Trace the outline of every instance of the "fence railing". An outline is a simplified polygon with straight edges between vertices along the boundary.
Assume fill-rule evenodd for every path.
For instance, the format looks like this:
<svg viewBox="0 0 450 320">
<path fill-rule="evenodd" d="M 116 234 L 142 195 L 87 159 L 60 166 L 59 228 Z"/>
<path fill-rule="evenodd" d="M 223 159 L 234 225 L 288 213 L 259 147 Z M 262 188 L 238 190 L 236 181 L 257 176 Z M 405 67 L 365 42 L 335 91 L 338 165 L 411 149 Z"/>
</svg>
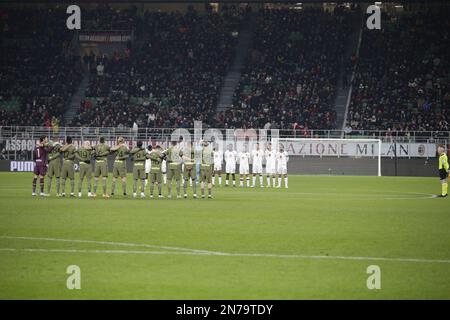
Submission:
<svg viewBox="0 0 450 320">
<path fill-rule="evenodd" d="M 0 144 L 3 140 L 12 138 L 19 139 L 37 139 L 43 135 L 47 136 L 52 139 L 62 139 L 67 136 L 85 140 L 96 140 L 100 137 L 105 137 L 105 139 L 113 139 L 118 136 L 122 136 L 126 139 L 150 141 L 170 137 L 176 128 L 139 128 L 135 129 L 127 127 L 123 128 L 117 127 L 61 127 L 57 128 L 29 126 L 0 126 Z M 350 139 L 355 138 L 374 138 L 386 141 L 417 142 L 443 141 L 450 140 L 450 131 L 407 131 L 371 130 L 356 130 L 351 132 L 340 130 L 325 130 L 283 129 L 270 129 L 266 132 L 277 132 L 281 138 L 300 138 L 304 137 L 311 138 L 346 138 Z M 228 130 L 237 130 L 231 129 L 217 128 L 225 136 Z M 194 135 L 195 128 L 182 128 Z M 258 135 L 261 129 L 245 129 L 252 130 Z M 210 128 L 205 127 L 200 130 L 203 133 Z"/>
</svg>

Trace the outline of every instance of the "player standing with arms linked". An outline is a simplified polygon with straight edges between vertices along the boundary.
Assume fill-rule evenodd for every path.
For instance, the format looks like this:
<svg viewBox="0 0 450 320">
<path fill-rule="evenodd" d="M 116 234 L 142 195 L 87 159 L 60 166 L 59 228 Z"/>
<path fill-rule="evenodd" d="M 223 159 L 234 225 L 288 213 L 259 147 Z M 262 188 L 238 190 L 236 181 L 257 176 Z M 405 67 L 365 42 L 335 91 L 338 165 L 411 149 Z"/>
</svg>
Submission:
<svg viewBox="0 0 450 320">
<path fill-rule="evenodd" d="M 129 156 L 129 151 L 125 144 L 125 140 L 120 136 L 117 140 L 117 146 L 110 148 L 110 152 L 116 152 L 116 157 L 114 161 L 113 170 L 113 174 L 111 192 L 111 196 L 114 196 L 116 183 L 116 179 L 120 176 L 122 183 L 122 188 L 123 196 L 125 197 L 127 196 L 126 187 L 126 174 L 127 176 L 126 160 Z"/>
<path fill-rule="evenodd" d="M 260 187 L 264 187 L 263 185 L 262 166 L 262 162 L 264 153 L 263 152 L 260 148 L 260 147 L 259 143 L 256 143 L 256 149 L 252 151 L 252 171 L 253 177 L 252 184 L 251 188 L 256 186 L 256 175 L 259 175 L 259 183 Z"/>
<path fill-rule="evenodd" d="M 448 183 L 449 167 L 448 158 L 445 152 L 445 150 L 444 146 L 440 145 L 438 148 L 439 160 L 439 174 L 441 185 L 441 190 L 442 188 L 441 195 L 438 196 L 440 197 L 447 197 L 448 195 Z"/>
<path fill-rule="evenodd" d="M 184 192 L 184 198 L 187 198 L 187 187 L 189 180 L 190 178 L 191 180 L 190 185 L 192 186 L 193 190 L 193 198 L 197 198 L 196 187 L 197 189 L 196 183 L 196 179 L 195 156 L 195 149 L 193 146 L 192 142 L 189 142 L 188 145 L 183 152 L 184 156 L 183 155 L 184 165 L 184 173 L 183 171 L 184 182 L 183 186 Z"/>
<path fill-rule="evenodd" d="M 226 177 L 225 186 L 229 186 L 229 180 L 230 174 L 232 175 L 233 185 L 234 188 L 236 185 L 235 175 L 236 165 L 237 152 L 233 150 L 233 146 L 234 145 L 230 144 L 225 152 L 225 163 L 226 169 L 225 167 Z"/>
<path fill-rule="evenodd" d="M 151 158 L 150 179 L 150 198 L 153 198 L 154 187 L 155 183 L 158 185 L 158 198 L 163 198 L 162 191 L 162 181 L 161 177 L 162 173 L 161 165 L 162 167 L 162 162 L 165 156 L 162 150 L 161 146 L 157 145 L 147 156 Z"/>
<path fill-rule="evenodd" d="M 218 177 L 218 185 L 221 186 L 222 182 L 222 174 L 221 176 L 223 157 L 223 152 L 219 150 L 218 151 L 216 146 L 213 150 L 214 158 L 214 168 L 212 180 L 212 184 L 215 185 L 215 176 L 217 173 Z"/>
<path fill-rule="evenodd" d="M 59 197 L 61 196 L 60 191 L 60 184 L 61 162 L 61 155 L 60 151 L 61 145 L 57 142 L 49 144 L 53 147 L 48 156 L 48 160 L 47 183 L 47 194 L 50 195 L 51 191 L 52 178 L 55 176 L 56 184 L 56 196 Z"/>
<path fill-rule="evenodd" d="M 75 179 L 74 174 L 75 176 L 74 162 L 76 149 L 72 142 L 72 137 L 68 136 L 66 139 L 66 144 L 61 147 L 60 151 L 63 152 L 63 164 L 61 173 L 62 185 L 62 197 L 65 197 L 65 191 L 66 179 L 69 178 L 70 180 L 70 184 L 71 188 L 70 197 L 75 197 L 74 193 L 75 185 Z"/>
<path fill-rule="evenodd" d="M 47 170 L 47 161 L 48 153 L 53 149 L 48 144 L 48 140 L 46 136 L 41 136 L 38 144 L 33 151 L 33 158 L 35 162 L 34 172 L 33 170 L 34 175 L 32 183 L 32 196 L 36 196 L 36 189 L 37 179 L 39 176 L 40 188 L 40 196 L 48 196 L 44 192 L 44 178 L 46 174 Z"/>
<path fill-rule="evenodd" d="M 82 198 L 82 185 L 85 177 L 87 181 L 88 197 L 92 197 L 91 190 L 92 168 L 91 163 L 91 159 L 93 154 L 93 150 L 89 141 L 85 141 L 82 147 L 77 150 L 75 154 L 76 157 L 79 161 L 79 174 L 78 193 L 78 197 Z"/>
<path fill-rule="evenodd" d="M 250 183 L 249 174 L 249 164 L 250 154 L 247 150 L 247 146 L 245 146 L 243 150 L 243 151 L 238 154 L 239 164 L 239 169 L 240 187 L 244 187 L 244 179 L 246 182 L 246 186 L 248 187 L 250 186 L 249 181 Z"/>
<path fill-rule="evenodd" d="M 172 141 L 170 147 L 165 151 L 167 164 L 167 180 L 168 194 L 168 198 L 172 198 L 172 181 L 174 178 L 176 182 L 177 198 L 181 198 L 180 190 L 181 186 L 181 165 L 183 153 L 180 147 L 176 141 Z"/>
<path fill-rule="evenodd" d="M 95 146 L 94 151 L 95 162 L 94 171 L 94 192 L 91 196 L 96 197 L 99 176 L 103 177 L 102 178 L 103 198 L 110 198 L 106 191 L 107 187 L 108 167 L 107 161 L 107 157 L 110 152 L 110 147 L 105 144 L 105 138 L 101 137 L 98 144 Z"/>
<path fill-rule="evenodd" d="M 138 179 L 142 180 L 141 181 L 141 190 L 140 197 L 145 199 L 145 192 L 144 194 L 145 186 L 145 180 L 146 176 L 145 169 L 145 162 L 147 158 L 147 150 L 143 146 L 143 142 L 138 140 L 136 147 L 131 150 L 130 153 L 132 155 L 133 165 L 133 198 L 136 198 L 137 194 L 137 187 Z"/>
<path fill-rule="evenodd" d="M 283 177 L 284 177 L 285 187 L 287 190 L 288 186 L 287 165 L 287 163 L 289 159 L 288 153 L 284 150 L 284 146 L 280 144 L 280 151 L 276 153 L 277 163 L 278 184 L 275 188 L 281 188 L 282 178 Z"/>
<path fill-rule="evenodd" d="M 272 179 L 272 184 L 274 188 L 276 185 L 276 175 L 275 177 L 276 171 L 276 154 L 275 150 L 272 150 L 272 144 L 268 142 L 267 149 L 265 150 L 266 170 L 267 187 L 270 187 L 271 183 L 271 177 Z"/>
<path fill-rule="evenodd" d="M 207 183 L 208 191 L 208 198 L 212 200 L 212 185 L 213 159 L 213 152 L 209 145 L 208 141 L 204 141 L 202 145 L 203 145 L 201 161 L 200 170 L 202 200 L 205 198 L 205 186 Z"/>
</svg>

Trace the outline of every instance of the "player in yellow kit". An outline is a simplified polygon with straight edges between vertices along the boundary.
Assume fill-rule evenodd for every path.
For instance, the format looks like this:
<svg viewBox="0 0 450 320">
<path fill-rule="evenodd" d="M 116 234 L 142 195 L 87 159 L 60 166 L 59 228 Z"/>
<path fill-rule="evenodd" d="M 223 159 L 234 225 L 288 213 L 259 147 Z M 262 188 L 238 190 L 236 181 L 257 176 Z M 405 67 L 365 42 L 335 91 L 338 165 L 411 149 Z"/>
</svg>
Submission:
<svg viewBox="0 0 450 320">
<path fill-rule="evenodd" d="M 439 160 L 439 175 L 442 189 L 441 194 L 439 197 L 447 197 L 448 195 L 448 181 L 449 167 L 448 158 L 446 154 L 444 146 L 440 145 L 438 148 Z"/>
</svg>

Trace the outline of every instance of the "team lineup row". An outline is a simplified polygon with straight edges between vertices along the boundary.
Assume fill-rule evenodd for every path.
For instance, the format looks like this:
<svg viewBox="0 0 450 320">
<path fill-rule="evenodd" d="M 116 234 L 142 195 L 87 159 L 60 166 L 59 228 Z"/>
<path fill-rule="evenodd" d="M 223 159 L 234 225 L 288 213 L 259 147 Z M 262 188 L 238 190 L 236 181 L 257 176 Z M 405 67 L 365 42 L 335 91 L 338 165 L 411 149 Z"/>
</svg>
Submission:
<svg viewBox="0 0 450 320">
<path fill-rule="evenodd" d="M 208 198 L 212 198 L 212 185 L 218 185 L 222 185 L 222 166 L 225 159 L 226 187 L 232 180 L 232 185 L 236 187 L 236 164 L 239 163 L 239 173 L 240 187 L 244 187 L 244 180 L 247 187 L 256 187 L 256 177 L 259 176 L 259 186 L 263 188 L 263 158 L 266 163 L 267 187 L 272 186 L 280 189 L 284 176 L 284 184 L 288 189 L 287 164 L 289 157 L 281 144 L 278 151 L 273 150 L 270 142 L 264 151 L 260 147 L 258 142 L 251 153 L 246 148 L 241 152 L 233 151 L 233 145 L 229 145 L 225 152 L 212 148 L 208 142 L 204 141 L 196 147 L 191 143 L 183 143 L 179 141 L 172 141 L 167 149 L 163 150 L 161 146 L 143 148 L 143 141 L 138 141 L 135 148 L 128 149 L 123 138 L 119 137 L 115 146 L 111 147 L 105 144 L 105 139 L 101 138 L 94 147 L 87 140 L 78 150 L 72 143 L 72 137 L 67 137 L 64 145 L 48 141 L 47 137 L 43 136 L 33 151 L 33 158 L 35 162 L 34 175 L 32 185 L 32 196 L 36 195 L 37 178 L 39 178 L 41 196 L 50 196 L 53 177 L 56 181 L 56 196 L 66 196 L 65 190 L 66 180 L 69 179 L 71 188 L 70 196 L 75 197 L 75 161 L 78 161 L 79 167 L 78 196 L 82 196 L 82 188 L 85 177 L 87 182 L 88 197 L 97 197 L 98 180 L 102 181 L 102 198 L 109 198 L 107 191 L 108 165 L 108 158 L 110 154 L 114 155 L 112 175 L 111 196 L 114 196 L 116 189 L 116 181 L 120 178 L 122 185 L 122 195 L 127 196 L 126 188 L 127 162 L 129 158 L 132 162 L 133 184 L 133 197 L 137 197 L 138 182 L 140 182 L 140 197 L 145 199 L 145 188 L 150 181 L 150 198 L 153 198 L 155 186 L 158 190 L 158 197 L 163 199 L 162 190 L 163 183 L 167 186 L 168 198 L 172 198 L 172 180 L 176 182 L 177 198 L 181 198 L 181 186 L 183 186 L 184 197 L 187 198 L 187 183 L 192 187 L 193 197 L 197 198 L 197 183 L 200 183 L 202 198 L 205 198 L 205 188 L 207 188 Z M 252 161 L 252 168 L 253 182 L 250 186 L 250 161 Z M 47 193 L 44 192 L 44 179 L 47 175 Z M 94 176 L 93 191 L 91 186 L 92 175 Z M 216 184 L 216 174 L 218 178 L 218 184 Z"/>
</svg>

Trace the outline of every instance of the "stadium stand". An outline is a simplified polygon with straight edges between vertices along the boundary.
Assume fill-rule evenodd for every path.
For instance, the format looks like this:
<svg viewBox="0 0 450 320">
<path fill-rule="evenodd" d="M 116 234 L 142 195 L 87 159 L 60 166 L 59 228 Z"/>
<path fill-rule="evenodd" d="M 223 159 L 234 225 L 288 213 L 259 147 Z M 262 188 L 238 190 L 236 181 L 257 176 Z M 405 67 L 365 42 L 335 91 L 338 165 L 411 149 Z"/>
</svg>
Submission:
<svg viewBox="0 0 450 320">
<path fill-rule="evenodd" d="M 353 85 L 353 92 L 347 118 L 347 128 L 354 130 L 388 130 L 404 132 L 415 131 L 449 131 L 450 88 L 449 83 L 450 69 L 448 52 L 450 23 L 448 10 L 442 9 L 436 12 L 424 11 L 417 13 L 405 13 L 398 15 L 383 15 L 382 30 L 364 30 L 362 42 Z"/>
<path fill-rule="evenodd" d="M 232 108 L 219 116 L 225 127 L 246 127 L 261 128 L 267 125 L 273 128 L 290 128 L 294 126 L 312 129 L 330 129 L 335 127 L 335 114 L 332 107 L 334 100 L 340 61 L 342 57 L 346 35 L 350 33 L 345 18 L 348 12 L 339 10 L 332 13 L 326 12 L 321 9 L 284 10 L 262 10 L 258 15 L 253 47 L 241 77 Z"/>
<path fill-rule="evenodd" d="M 58 126 L 65 109 L 66 102 L 77 87 L 81 77 L 79 57 L 67 54 L 67 50 L 72 36 L 67 29 L 58 26 L 65 25 L 66 16 L 64 11 L 51 9 L 39 9 L 2 10 L 0 16 L 1 48 L 0 71 L 0 125 L 15 125 Z"/>
<path fill-rule="evenodd" d="M 143 48 L 129 48 L 126 54 L 115 53 L 112 57 L 104 56 L 96 58 L 97 69 L 92 69 L 92 77 L 86 93 L 87 99 L 82 104 L 72 124 L 76 125 L 103 126 L 131 126 L 136 122 L 139 126 L 182 127 L 193 127 L 193 120 L 200 120 L 213 125 L 216 105 L 222 81 L 233 56 L 236 38 L 233 34 L 239 30 L 244 12 L 234 7 L 224 7 L 219 13 L 209 12 L 202 15 L 191 8 L 185 14 L 171 13 L 146 12 L 143 24 L 147 30 Z"/>
</svg>

